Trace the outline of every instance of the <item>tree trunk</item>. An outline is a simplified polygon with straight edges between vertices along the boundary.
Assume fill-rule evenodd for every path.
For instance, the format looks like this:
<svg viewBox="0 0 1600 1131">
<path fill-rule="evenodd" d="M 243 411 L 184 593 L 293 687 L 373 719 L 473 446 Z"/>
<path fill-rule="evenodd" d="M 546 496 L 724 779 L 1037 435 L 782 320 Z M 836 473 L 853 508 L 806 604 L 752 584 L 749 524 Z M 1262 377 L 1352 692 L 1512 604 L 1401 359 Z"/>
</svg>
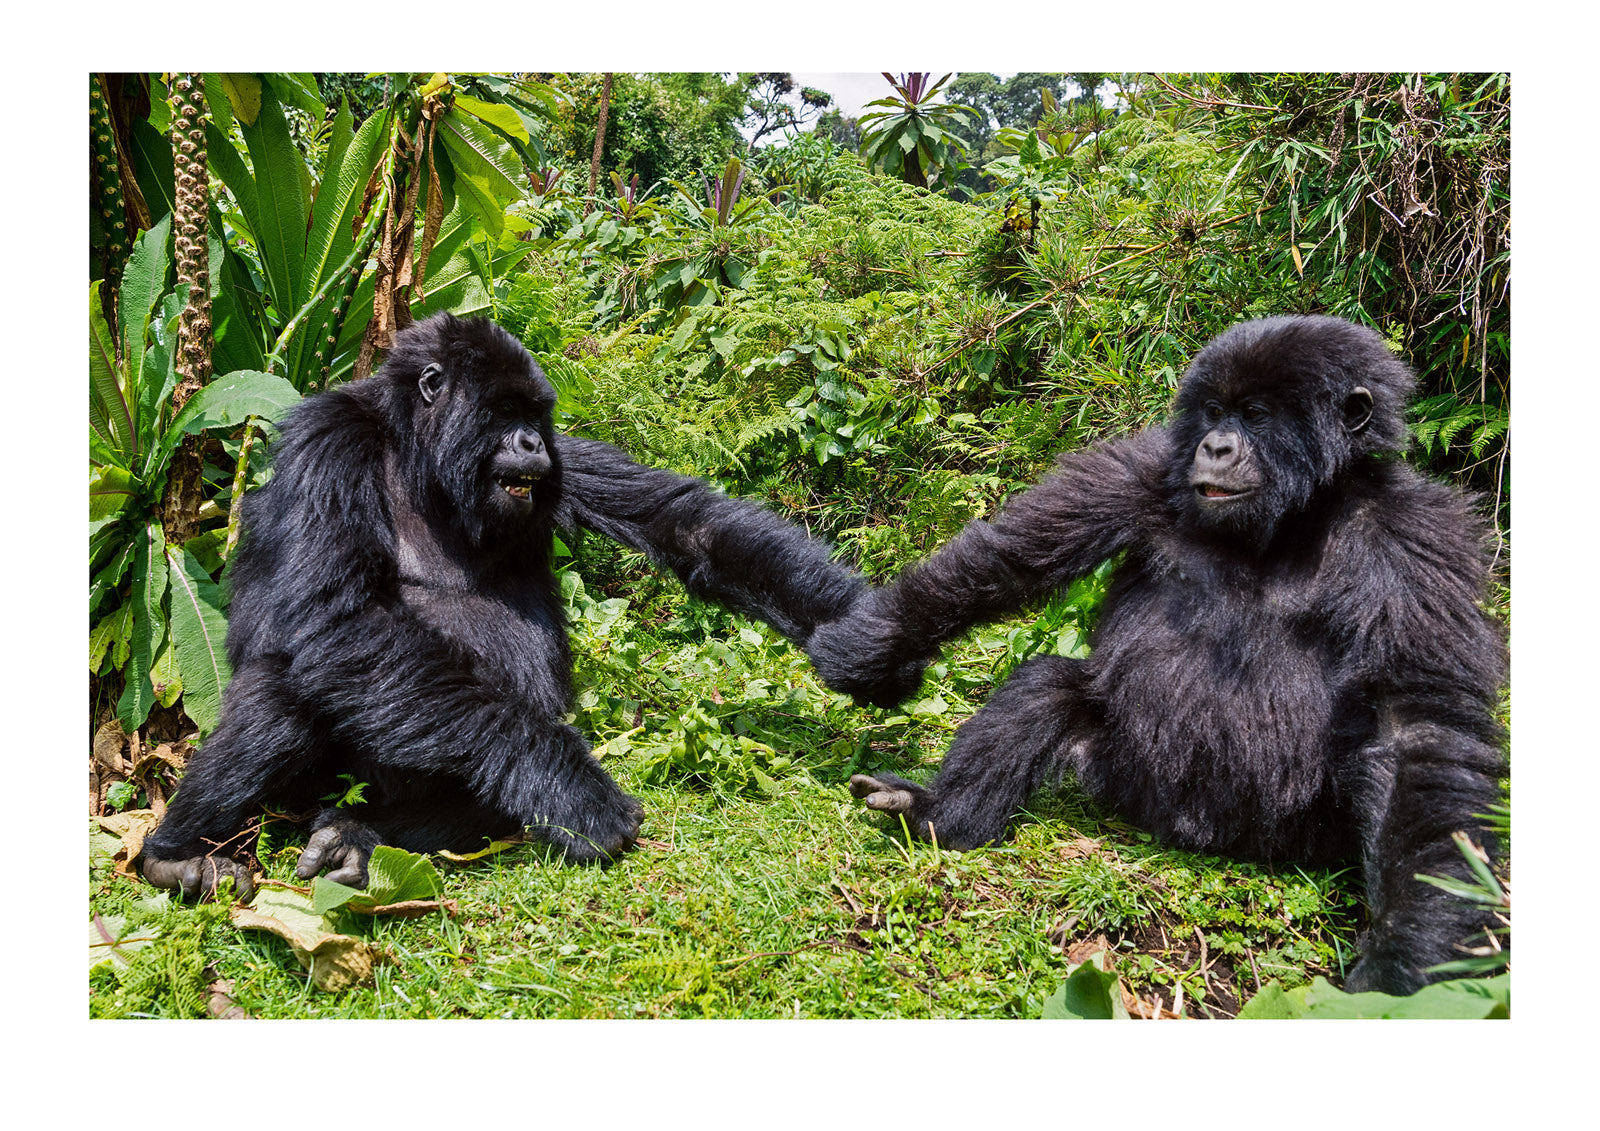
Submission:
<svg viewBox="0 0 1600 1131">
<path fill-rule="evenodd" d="M 584 216 L 589 215 L 593 208 L 604 144 L 614 73 L 604 72 L 595 142 L 590 167 L 588 190 L 588 201 L 585 207 Z"/>
</svg>

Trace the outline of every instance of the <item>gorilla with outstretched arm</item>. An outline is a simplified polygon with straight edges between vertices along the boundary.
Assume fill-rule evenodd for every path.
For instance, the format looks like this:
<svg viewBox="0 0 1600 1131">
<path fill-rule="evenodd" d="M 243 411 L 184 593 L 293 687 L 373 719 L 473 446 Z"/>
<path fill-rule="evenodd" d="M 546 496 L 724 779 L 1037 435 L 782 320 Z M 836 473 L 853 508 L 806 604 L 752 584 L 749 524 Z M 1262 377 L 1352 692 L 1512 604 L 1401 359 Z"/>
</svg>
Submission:
<svg viewBox="0 0 1600 1131">
<path fill-rule="evenodd" d="M 862 700 L 888 706 L 910 693 L 941 644 L 977 625 L 1007 615 L 1120 555 L 1087 659 L 1039 657 L 1022 664 L 956 736 L 935 779 L 923 786 L 884 772 L 852 778 L 854 795 L 946 847 L 969 848 L 998 841 L 1037 785 L 1068 770 L 1091 796 L 1180 848 L 1270 860 L 1362 861 L 1371 925 L 1346 988 L 1412 992 L 1489 918 L 1484 910 L 1416 878 L 1420 874 L 1469 878 L 1453 832 L 1490 844 L 1481 818 L 1499 798 L 1503 737 L 1494 710 L 1506 670 L 1502 635 L 1479 605 L 1488 581 L 1487 529 L 1467 498 L 1393 458 L 1407 440 L 1402 410 L 1415 378 L 1374 332 L 1330 317 L 1289 316 L 1246 322 L 1222 334 L 1195 358 L 1181 385 L 1169 424 L 1062 457 L 1056 472 L 1008 502 L 993 522 L 975 521 L 948 545 L 813 634 L 808 650 L 825 682 Z"/>
<path fill-rule="evenodd" d="M 147 880 L 194 897 L 230 876 L 244 898 L 254 889 L 250 868 L 235 850 L 247 821 L 267 803 L 313 809 L 347 778 L 366 783 L 363 805 L 319 811 L 297 872 L 363 884 L 370 852 L 380 843 L 413 850 L 470 850 L 490 835 L 527 829 L 577 861 L 611 860 L 635 841 L 643 809 L 612 780 L 565 717 L 571 706 L 571 662 L 551 556 L 554 529 L 589 528 L 639 550 L 680 577 L 690 593 L 760 618 L 800 645 L 819 622 L 841 616 L 864 589 L 855 574 L 830 562 L 827 548 L 757 505 L 720 495 L 698 480 L 639 465 L 608 444 L 558 435 L 551 424 L 556 393 L 521 344 L 491 322 L 439 315 L 401 331 L 379 374 L 304 401 L 283 422 L 269 482 L 244 502 L 242 540 L 234 560 L 228 649 L 234 672 L 218 727 L 191 761 L 161 824 L 142 844 L 141 869 Z"/>
</svg>

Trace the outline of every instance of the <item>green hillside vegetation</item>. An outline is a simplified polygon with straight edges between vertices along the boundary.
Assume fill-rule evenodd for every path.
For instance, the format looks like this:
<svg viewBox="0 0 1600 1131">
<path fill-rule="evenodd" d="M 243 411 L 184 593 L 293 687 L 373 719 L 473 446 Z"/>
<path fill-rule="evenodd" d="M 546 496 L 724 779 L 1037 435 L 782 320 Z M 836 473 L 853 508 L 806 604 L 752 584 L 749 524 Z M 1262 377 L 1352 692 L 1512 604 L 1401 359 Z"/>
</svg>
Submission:
<svg viewBox="0 0 1600 1131">
<path fill-rule="evenodd" d="M 863 709 L 822 687 L 802 654 L 765 626 L 693 600 L 640 556 L 593 535 L 557 548 L 575 662 L 576 726 L 647 813 L 639 847 L 609 869 L 567 867 L 528 844 L 469 861 L 440 860 L 425 910 L 413 916 L 334 909 L 325 925 L 366 945 L 378 962 L 355 986 L 321 989 L 283 938 L 231 922 L 226 906 L 177 906 L 125 875 L 118 836 L 170 796 L 184 755 L 214 726 L 227 669 L 220 649 L 238 499 L 269 474 L 270 423 L 298 398 L 370 371 L 391 328 L 440 309 L 492 317 L 526 344 L 560 392 L 558 427 L 769 504 L 873 577 L 890 577 L 1041 474 L 1058 453 L 1162 420 L 1189 357 L 1241 318 L 1295 312 L 1334 314 L 1376 327 L 1421 375 L 1412 461 L 1477 492 L 1498 533 L 1496 616 L 1509 618 L 1509 78 L 1504 75 L 1040 75 L 1031 90 L 963 74 L 941 93 L 962 110 L 929 111 L 930 76 L 885 87 L 881 118 L 844 119 L 767 75 L 210 75 L 198 76 L 201 164 L 170 141 L 185 112 L 177 76 L 94 76 L 91 250 L 91 1015 L 178 1017 L 238 1010 L 255 1017 L 1036 1017 L 1085 960 L 1118 976 L 1130 1016 L 1232 1017 L 1265 987 L 1339 983 L 1363 925 L 1359 871 L 1269 867 L 1172 851 L 1089 804 L 1070 783 L 1039 796 L 1007 845 L 958 855 L 921 843 L 849 799 L 848 776 L 881 768 L 925 780 L 962 723 L 1016 664 L 1036 654 L 1084 655 L 1110 565 L 1023 616 L 976 631 L 949 648 L 898 711 Z M 269 812 L 256 851 L 269 877 L 290 885 L 303 834 Z M 197 292 L 208 292 L 209 357 L 186 352 Z M 742 134 L 786 98 L 799 112 L 751 149 Z M 1464 973 L 1492 973 L 1506 964 L 1509 932 L 1489 946 Z M 887 130 L 913 139 L 917 160 L 884 161 Z M 1482 888 L 1509 914 L 1505 870 Z"/>
</svg>

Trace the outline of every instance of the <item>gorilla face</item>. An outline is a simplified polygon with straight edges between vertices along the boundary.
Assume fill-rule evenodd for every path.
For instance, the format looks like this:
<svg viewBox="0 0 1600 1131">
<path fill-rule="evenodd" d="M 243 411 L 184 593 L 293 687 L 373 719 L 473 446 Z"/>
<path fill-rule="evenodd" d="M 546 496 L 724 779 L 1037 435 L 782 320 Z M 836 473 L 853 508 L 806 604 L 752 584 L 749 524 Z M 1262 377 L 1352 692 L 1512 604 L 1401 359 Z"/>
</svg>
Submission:
<svg viewBox="0 0 1600 1131">
<path fill-rule="evenodd" d="M 552 414 L 557 394 L 533 360 L 516 340 L 500 331 L 465 342 L 452 341 L 447 321 L 412 376 L 392 361 L 386 368 L 399 375 L 394 379 L 413 388 L 412 420 L 427 465 L 419 470 L 424 494 L 436 503 L 436 510 L 451 512 L 471 542 L 479 543 L 490 534 L 513 535 L 549 518 L 560 495 L 560 469 L 555 454 Z"/>
<path fill-rule="evenodd" d="M 1171 427 L 1173 446 L 1168 482 L 1172 500 L 1191 528 L 1266 543 L 1285 516 L 1305 508 L 1319 489 L 1333 483 L 1354 458 L 1368 451 L 1394 448 L 1405 429 L 1398 410 L 1410 378 L 1400 361 L 1375 352 L 1365 335 L 1347 343 L 1355 328 L 1332 319 L 1283 317 L 1243 324 L 1217 338 L 1197 356 L 1180 386 Z M 1383 395 L 1379 405 L 1369 385 Z"/>
</svg>

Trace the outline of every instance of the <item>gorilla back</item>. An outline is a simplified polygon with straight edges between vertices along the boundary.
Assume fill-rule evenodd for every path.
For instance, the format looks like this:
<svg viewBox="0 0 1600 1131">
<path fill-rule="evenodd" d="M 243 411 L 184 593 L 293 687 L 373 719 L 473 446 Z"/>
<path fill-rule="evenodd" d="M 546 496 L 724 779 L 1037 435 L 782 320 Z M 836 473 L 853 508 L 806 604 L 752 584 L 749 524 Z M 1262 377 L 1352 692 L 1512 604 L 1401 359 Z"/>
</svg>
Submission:
<svg viewBox="0 0 1600 1131">
<path fill-rule="evenodd" d="M 1329 317 L 1280 317 L 1237 325 L 1203 349 L 1182 380 L 1169 425 L 1062 457 L 1057 473 L 1010 499 L 994 522 L 974 522 L 948 545 L 812 637 L 811 656 L 830 685 L 875 703 L 908 694 L 940 642 L 1041 596 L 1121 554 L 1088 658 L 1039 657 L 1023 665 L 958 732 L 937 777 L 925 787 L 888 774 L 858 775 L 851 789 L 872 808 L 905 814 L 914 830 L 956 849 L 994 842 L 1042 780 L 1069 769 L 1092 796 L 1181 847 L 1277 860 L 1363 860 L 1372 927 L 1348 986 L 1409 992 L 1485 921 L 1485 912 L 1416 879 L 1418 872 L 1467 878 L 1452 832 L 1488 839 L 1480 818 L 1497 799 L 1501 736 L 1492 711 L 1505 668 L 1501 636 L 1478 606 L 1487 584 L 1486 529 L 1463 496 L 1389 457 L 1405 443 L 1403 405 L 1414 378 L 1375 333 Z"/>
<path fill-rule="evenodd" d="M 471 848 L 491 834 L 527 829 L 579 861 L 611 860 L 635 841 L 643 808 L 618 788 L 564 717 L 570 706 L 570 659 L 550 557 L 554 528 L 592 528 L 635 548 L 678 575 L 692 593 L 758 617 L 801 644 L 818 622 L 842 615 L 862 589 L 857 577 L 829 561 L 827 548 L 755 505 L 718 495 L 697 480 L 639 465 L 610 445 L 558 435 L 551 424 L 556 394 L 522 346 L 494 324 L 440 315 L 402 331 L 378 375 L 303 401 L 286 419 L 274 449 L 274 477 L 244 503 L 244 535 L 233 564 L 228 648 L 234 671 L 220 724 L 193 759 L 160 827 L 144 843 L 141 866 L 148 881 L 196 896 L 230 876 L 246 899 L 254 883 L 236 850 L 246 821 L 267 801 L 312 810 L 346 775 L 368 784 L 364 805 L 318 812 L 297 872 L 361 884 L 371 849 L 381 842 L 416 850 Z"/>
</svg>

